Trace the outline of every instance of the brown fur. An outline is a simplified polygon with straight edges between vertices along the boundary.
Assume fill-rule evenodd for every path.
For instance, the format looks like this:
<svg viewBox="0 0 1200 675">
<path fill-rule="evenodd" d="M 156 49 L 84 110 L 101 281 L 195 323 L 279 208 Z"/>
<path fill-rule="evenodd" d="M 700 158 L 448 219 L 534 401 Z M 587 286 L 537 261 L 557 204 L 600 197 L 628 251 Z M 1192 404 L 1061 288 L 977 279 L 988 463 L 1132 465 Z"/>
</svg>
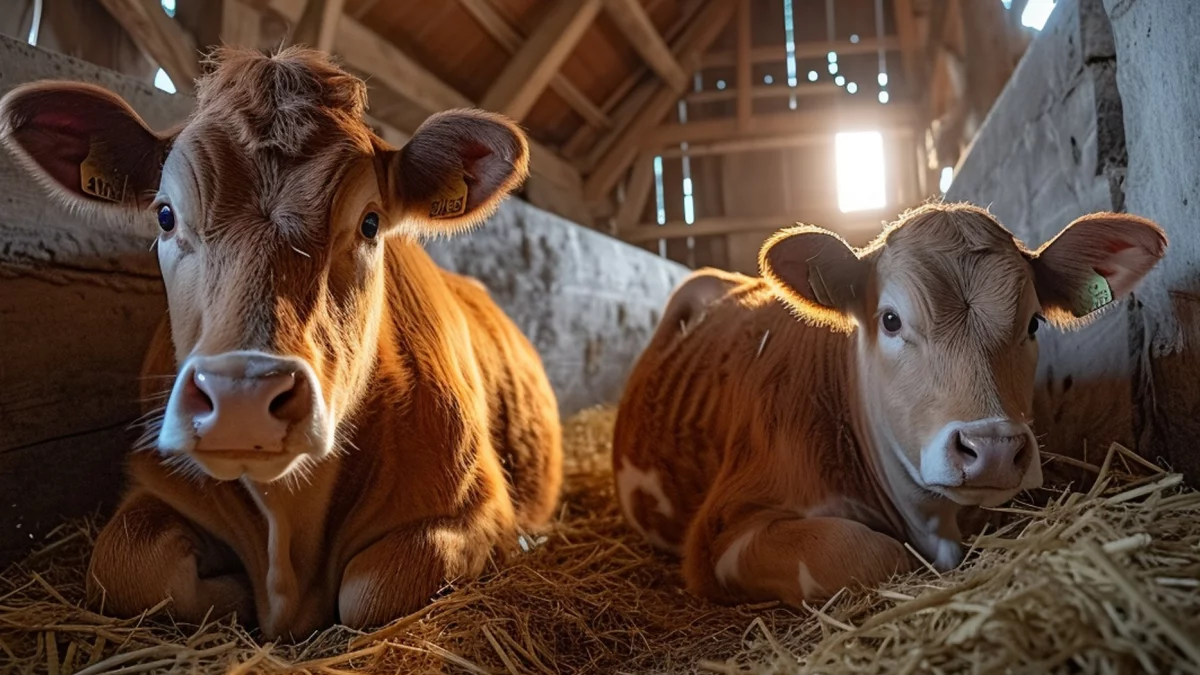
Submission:
<svg viewBox="0 0 1200 675">
<path fill-rule="evenodd" d="M 158 403 L 187 356 L 250 349 L 299 357 L 313 366 L 325 404 L 338 415 L 335 451 L 272 483 L 213 480 L 182 457 L 156 453 L 155 404 L 144 449 L 130 456 L 130 491 L 97 542 L 89 574 L 90 596 L 108 612 L 132 616 L 171 595 L 176 618 L 196 623 L 214 609 L 257 618 L 266 636 L 302 636 L 337 621 L 360 628 L 384 623 L 421 607 L 447 582 L 478 575 L 492 556 L 508 554 L 521 530 L 538 528 L 552 516 L 561 483 L 561 435 L 554 396 L 535 349 L 475 281 L 436 268 L 415 237 L 463 229 L 484 220 L 527 173 L 528 151 L 524 136 L 509 120 L 480 111 L 453 111 L 432 117 L 401 151 L 388 147 L 363 124 L 366 86 L 315 52 L 292 48 L 270 58 L 249 51 L 225 50 L 216 56 L 216 70 L 198 83 L 196 112 L 182 130 L 152 135 L 122 102 L 103 90 L 79 85 L 37 84 L 12 92 L 0 105 L 7 144 L 61 197 L 77 207 L 152 223 L 153 209 L 169 196 L 179 224 L 159 239 L 171 313 L 159 329 L 145 361 L 143 395 Z M 115 205 L 97 203 L 71 182 L 71 172 L 102 128 L 119 134 L 108 167 L 140 188 Z M 461 174 L 469 190 L 464 215 L 443 220 L 429 219 L 429 199 L 452 177 Z M 380 212 L 381 235 L 367 242 L 357 230 L 366 210 Z M 94 127 L 70 112 L 82 105 L 110 123 Z M 53 155 L 51 145 L 74 151 Z"/>
<path fill-rule="evenodd" d="M 880 438 L 893 437 L 909 463 L 920 464 L 922 446 L 949 421 L 1004 416 L 1023 420 L 1030 410 L 1037 347 L 1027 328 L 1039 311 L 1066 325 L 1064 303 L 1076 288 L 1062 287 L 1063 279 L 1084 279 L 1081 267 L 1101 264 L 1113 249 L 1137 251 L 1124 278 L 1139 280 L 1163 254 L 1165 239 L 1156 225 L 1129 215 L 1101 214 L 1074 222 L 1058 240 L 1071 243 L 1030 252 L 981 209 L 964 205 L 931 205 L 909 212 L 865 249 L 853 250 L 833 234 L 808 226 L 782 231 L 763 246 L 761 280 L 712 270 L 696 271 L 672 296 L 656 334 L 635 367 L 620 406 L 614 437 L 614 471 L 626 518 L 659 547 L 681 554 L 685 579 L 691 591 L 722 602 L 781 599 L 792 604 L 825 597 L 850 584 L 876 582 L 915 565 L 902 544 L 908 541 L 929 560 L 960 556 L 958 520 L 972 521 L 971 512 L 909 479 Z M 910 301 L 901 311 L 913 343 L 892 354 L 880 344 L 881 294 L 897 292 Z M 1114 297 L 1130 291 L 1113 281 Z"/>
</svg>

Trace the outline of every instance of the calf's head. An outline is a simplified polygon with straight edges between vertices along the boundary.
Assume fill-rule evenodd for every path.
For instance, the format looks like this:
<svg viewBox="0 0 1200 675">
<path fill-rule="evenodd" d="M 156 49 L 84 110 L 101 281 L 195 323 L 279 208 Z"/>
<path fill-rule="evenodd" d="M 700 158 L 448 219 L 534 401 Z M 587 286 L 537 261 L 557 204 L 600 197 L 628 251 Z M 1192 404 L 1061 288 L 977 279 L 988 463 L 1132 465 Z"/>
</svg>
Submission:
<svg viewBox="0 0 1200 675">
<path fill-rule="evenodd" d="M 197 82 L 196 111 L 181 129 L 155 134 L 122 99 L 103 89 L 77 83 L 43 82 L 19 87 L 0 100 L 0 135 L 21 162 L 64 203 L 114 224 L 156 236 L 178 369 L 153 446 L 173 462 L 219 479 L 275 480 L 336 450 L 338 429 L 359 404 L 374 364 L 385 295 L 385 242 L 390 238 L 452 232 L 482 221 L 527 174 L 528 150 L 524 134 L 507 119 L 476 111 L 452 111 L 432 116 L 401 150 L 388 147 L 364 124 L 366 86 L 316 52 L 293 48 L 270 57 L 242 49 L 218 52 L 215 70 Z"/>
<path fill-rule="evenodd" d="M 883 454 L 883 469 L 903 473 L 920 489 L 965 505 L 996 505 L 1025 489 L 1040 486 L 1042 479 L 1038 447 L 1029 425 L 1038 352 L 1038 334 L 1044 323 L 1067 329 L 1092 319 L 1098 311 L 1127 295 L 1164 254 L 1167 240 L 1158 225 L 1128 214 L 1100 213 L 1077 219 L 1039 250 L 1029 251 L 984 210 L 966 205 L 929 205 L 910 211 L 865 249 L 855 250 L 834 234 L 807 226 L 782 231 L 766 243 L 759 258 L 763 274 L 802 318 L 856 334 L 855 385 L 872 442 Z"/>
</svg>

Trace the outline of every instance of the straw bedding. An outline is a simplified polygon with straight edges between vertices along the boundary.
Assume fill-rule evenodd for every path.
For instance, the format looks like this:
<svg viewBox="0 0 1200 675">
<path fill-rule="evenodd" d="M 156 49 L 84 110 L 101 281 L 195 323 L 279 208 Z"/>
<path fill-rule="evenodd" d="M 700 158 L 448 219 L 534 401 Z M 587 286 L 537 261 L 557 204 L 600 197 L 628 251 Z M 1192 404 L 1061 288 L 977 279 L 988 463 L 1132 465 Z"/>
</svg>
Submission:
<svg viewBox="0 0 1200 675">
<path fill-rule="evenodd" d="M 1086 493 L 1060 489 L 1040 505 L 1005 508 L 1006 525 L 977 537 L 965 564 L 947 575 L 924 571 L 890 581 L 881 588 L 843 593 L 824 605 L 790 609 L 774 605 L 717 607 L 683 593 L 676 562 L 654 553 L 624 525 L 614 499 L 608 460 L 612 410 L 584 411 L 566 424 L 568 452 L 565 503 L 554 527 L 517 561 L 478 580 L 453 587 L 426 609 L 369 635 L 334 627 L 299 644 L 261 644 L 231 617 L 217 617 L 201 626 L 175 625 L 165 603 L 135 621 L 116 621 L 81 608 L 83 572 L 96 529 L 94 521 L 65 523 L 31 557 L 5 572 L 0 587 L 0 672 L 100 673 L 187 672 L 404 672 L 531 673 L 589 672 L 862 673 L 967 672 L 1200 673 L 1200 494 L 1182 486 L 1181 479 L 1114 445 L 1100 467 L 1062 458 Z"/>
</svg>

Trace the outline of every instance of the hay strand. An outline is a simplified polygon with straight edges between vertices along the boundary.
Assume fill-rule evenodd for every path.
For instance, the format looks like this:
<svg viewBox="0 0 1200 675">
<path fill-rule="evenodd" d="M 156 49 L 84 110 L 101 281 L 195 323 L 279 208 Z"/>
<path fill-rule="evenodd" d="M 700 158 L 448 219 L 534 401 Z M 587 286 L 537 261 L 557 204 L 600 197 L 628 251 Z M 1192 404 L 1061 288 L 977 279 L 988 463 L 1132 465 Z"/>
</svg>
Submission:
<svg viewBox="0 0 1200 675">
<path fill-rule="evenodd" d="M 968 542 L 965 563 L 941 574 L 926 567 L 876 588 L 841 592 L 826 603 L 791 609 L 772 603 L 723 608 L 688 595 L 683 589 L 677 562 L 652 550 L 626 526 L 616 504 L 609 462 L 612 410 L 587 410 L 566 423 L 566 493 L 559 517 L 545 536 L 525 538 L 524 555 L 481 579 L 457 584 L 427 607 L 367 634 L 335 626 L 298 644 L 264 643 L 232 617 L 213 617 L 194 627 L 174 623 L 166 601 L 133 620 L 115 620 L 83 607 L 83 585 L 88 553 L 97 533 L 94 522 L 67 523 L 0 579 L 0 673 L 141 673 L 175 671 L 202 673 L 371 673 L 428 672 L 505 674 L 710 672 L 735 674 L 1032 672 L 1111 673 L 1200 673 L 1200 495 L 1184 485 L 1182 478 L 1113 443 L 1099 466 L 1066 455 L 1048 456 L 1047 469 L 1069 469 L 1086 476 L 1078 491 L 1049 490 L 995 511 L 1003 520 Z"/>
</svg>

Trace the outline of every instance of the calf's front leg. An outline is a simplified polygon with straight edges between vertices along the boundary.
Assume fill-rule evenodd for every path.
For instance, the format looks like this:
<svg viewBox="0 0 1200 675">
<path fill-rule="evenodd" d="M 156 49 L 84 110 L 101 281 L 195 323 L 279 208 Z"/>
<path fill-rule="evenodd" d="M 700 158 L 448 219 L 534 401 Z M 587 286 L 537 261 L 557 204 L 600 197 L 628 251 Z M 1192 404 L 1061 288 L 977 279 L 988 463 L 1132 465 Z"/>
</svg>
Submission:
<svg viewBox="0 0 1200 675">
<path fill-rule="evenodd" d="M 171 612 L 180 622 L 199 623 L 208 614 L 217 617 L 236 611 L 240 620 L 253 622 L 255 618 L 253 592 L 233 553 L 161 500 L 147 493 L 138 493 L 127 498 L 99 534 L 90 562 L 86 584 L 89 603 L 109 614 L 124 617 L 135 616 L 167 598 L 172 598 Z"/>
<path fill-rule="evenodd" d="M 359 629 L 378 626 L 407 615 L 426 605 L 448 580 L 474 576 L 480 573 L 492 549 L 491 545 L 478 536 L 468 536 L 467 530 L 454 527 L 421 524 L 409 526 L 392 532 L 354 556 L 344 570 L 339 595 L 339 617 L 342 624 Z"/>
<path fill-rule="evenodd" d="M 914 562 L 901 542 L 855 521 L 831 517 L 801 518 L 762 514 L 721 530 L 699 527 L 692 530 L 684 561 L 688 586 L 693 592 L 723 602 L 780 600 L 792 606 L 800 606 L 802 601 L 817 602 L 827 599 L 843 587 L 878 584 L 894 574 L 910 571 Z"/>
</svg>

